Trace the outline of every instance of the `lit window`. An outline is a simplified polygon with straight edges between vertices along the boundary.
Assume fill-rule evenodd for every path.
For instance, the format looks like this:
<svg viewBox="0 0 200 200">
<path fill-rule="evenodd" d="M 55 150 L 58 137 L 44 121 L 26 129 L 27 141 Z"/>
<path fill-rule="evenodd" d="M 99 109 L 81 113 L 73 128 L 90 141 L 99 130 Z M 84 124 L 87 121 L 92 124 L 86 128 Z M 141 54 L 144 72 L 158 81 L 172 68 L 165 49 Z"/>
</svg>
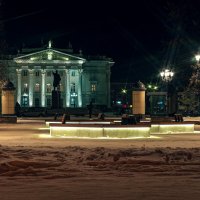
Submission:
<svg viewBox="0 0 200 200">
<path fill-rule="evenodd" d="M 40 75 L 39 71 L 36 71 L 35 74 L 35 76 L 39 76 Z"/>
<path fill-rule="evenodd" d="M 71 92 L 75 92 L 75 83 L 72 83 L 71 86 Z"/>
<path fill-rule="evenodd" d="M 47 55 L 48 59 L 48 60 L 52 60 L 53 54 L 52 52 L 48 52 L 48 57 Z"/>
<path fill-rule="evenodd" d="M 74 69 L 71 73 L 71 76 L 75 76 L 75 72 Z"/>
<path fill-rule="evenodd" d="M 28 76 L 28 71 L 27 70 L 23 70 L 22 73 L 23 76 Z"/>
<path fill-rule="evenodd" d="M 47 85 L 46 89 L 47 93 L 51 93 L 51 84 L 47 84 Z"/>
<path fill-rule="evenodd" d="M 28 105 L 28 96 L 22 96 L 22 105 L 23 107 L 27 107 Z"/>
<path fill-rule="evenodd" d="M 91 91 L 94 92 L 96 91 L 96 84 L 91 84 Z"/>
<path fill-rule="evenodd" d="M 39 92 L 40 90 L 40 84 L 36 83 L 38 84 L 35 84 L 35 92 Z"/>
<path fill-rule="evenodd" d="M 26 82 L 24 85 L 24 93 L 28 93 L 28 84 Z"/>
</svg>

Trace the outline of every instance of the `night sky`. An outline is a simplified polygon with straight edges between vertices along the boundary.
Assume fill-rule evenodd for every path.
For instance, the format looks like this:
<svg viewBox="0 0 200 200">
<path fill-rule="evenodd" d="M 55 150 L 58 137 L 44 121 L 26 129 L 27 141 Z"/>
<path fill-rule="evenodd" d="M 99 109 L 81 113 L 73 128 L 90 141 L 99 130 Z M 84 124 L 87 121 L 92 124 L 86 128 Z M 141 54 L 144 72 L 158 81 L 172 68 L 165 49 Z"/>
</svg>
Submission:
<svg viewBox="0 0 200 200">
<path fill-rule="evenodd" d="M 1 7 L 2 11 L 2 18 L 4 25 L 5 37 L 10 46 L 14 46 L 20 48 L 23 44 L 29 47 L 36 47 L 41 46 L 41 39 L 45 43 L 51 39 L 55 48 L 66 48 L 70 41 L 76 53 L 81 49 L 85 55 L 105 55 L 114 59 L 115 63 L 112 69 L 112 74 L 111 78 L 112 82 L 136 82 L 139 80 L 146 82 L 151 81 L 155 82 L 159 79 L 158 75 L 163 66 L 170 65 L 177 71 L 177 74 L 184 74 L 190 68 L 193 54 L 198 50 L 199 42 L 199 22 L 200 17 L 199 13 L 200 3 L 197 1 L 168 1 L 144 0 L 128 2 L 124 1 L 66 1 L 27 0 L 23 1 L 4 0 Z"/>
</svg>

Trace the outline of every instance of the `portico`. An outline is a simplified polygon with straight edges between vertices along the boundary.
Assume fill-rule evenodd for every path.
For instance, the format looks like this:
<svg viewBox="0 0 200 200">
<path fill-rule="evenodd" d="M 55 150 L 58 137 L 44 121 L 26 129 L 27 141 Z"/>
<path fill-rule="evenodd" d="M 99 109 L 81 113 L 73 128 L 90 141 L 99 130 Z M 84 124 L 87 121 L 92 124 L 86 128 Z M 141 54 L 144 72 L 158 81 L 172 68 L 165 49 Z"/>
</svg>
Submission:
<svg viewBox="0 0 200 200">
<path fill-rule="evenodd" d="M 51 94 L 53 87 L 53 72 L 57 71 L 61 78 L 60 84 L 58 89 L 61 93 L 61 107 L 86 107 L 91 100 L 95 103 L 110 106 L 110 100 L 109 98 L 110 94 L 110 67 L 115 63 L 110 59 L 103 58 L 87 59 L 81 55 L 77 55 L 71 54 L 54 49 L 50 46 L 46 49 L 17 56 L 13 59 L 16 76 L 16 86 L 17 84 L 16 101 L 23 107 L 51 107 L 52 104 L 51 99 Z"/>
</svg>

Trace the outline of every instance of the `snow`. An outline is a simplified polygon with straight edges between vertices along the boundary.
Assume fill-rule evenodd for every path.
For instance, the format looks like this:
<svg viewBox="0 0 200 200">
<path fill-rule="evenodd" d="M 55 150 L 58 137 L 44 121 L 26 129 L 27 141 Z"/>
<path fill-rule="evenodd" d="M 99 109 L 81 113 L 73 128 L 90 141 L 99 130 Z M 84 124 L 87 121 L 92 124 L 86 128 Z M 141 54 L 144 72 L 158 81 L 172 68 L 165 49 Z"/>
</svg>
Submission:
<svg viewBox="0 0 200 200">
<path fill-rule="evenodd" d="M 192 134 L 177 134 L 161 135 L 157 134 L 150 138 L 126 139 L 67 139 L 50 137 L 49 131 L 46 127 L 43 119 L 38 118 L 33 120 L 25 119 L 20 119 L 17 124 L 0 124 L 0 200 L 22 200 L 26 199 L 31 200 L 67 200 L 93 199 L 98 200 L 107 199 L 111 200 L 122 199 L 175 199 L 199 199 L 200 191 L 200 136 L 199 132 Z M 199 131 L 200 126 L 195 126 L 196 131 Z"/>
</svg>

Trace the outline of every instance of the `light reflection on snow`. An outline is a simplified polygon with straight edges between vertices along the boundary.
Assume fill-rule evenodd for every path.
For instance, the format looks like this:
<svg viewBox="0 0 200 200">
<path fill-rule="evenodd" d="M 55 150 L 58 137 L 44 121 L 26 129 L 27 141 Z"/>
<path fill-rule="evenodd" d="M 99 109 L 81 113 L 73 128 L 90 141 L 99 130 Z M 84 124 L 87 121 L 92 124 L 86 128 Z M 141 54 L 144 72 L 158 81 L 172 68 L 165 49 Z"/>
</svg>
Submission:
<svg viewBox="0 0 200 200">
<path fill-rule="evenodd" d="M 50 130 L 50 128 L 48 127 L 44 127 L 46 128 L 38 128 L 38 130 Z"/>
<path fill-rule="evenodd" d="M 49 134 L 39 134 L 38 137 L 41 138 L 54 138 Z"/>
<path fill-rule="evenodd" d="M 63 136 L 55 137 L 57 136 L 52 136 L 49 134 L 39 134 L 38 137 L 41 138 L 47 138 L 58 139 L 58 138 L 62 139 L 66 138 L 64 139 L 87 139 L 91 140 L 89 139 L 94 140 L 131 140 L 146 139 L 144 140 L 151 139 L 162 139 L 162 137 L 158 136 L 151 136 L 147 138 L 148 137 L 133 137 L 125 138 L 109 137 L 99 137 L 95 138 L 87 137 L 69 136 Z"/>
</svg>

